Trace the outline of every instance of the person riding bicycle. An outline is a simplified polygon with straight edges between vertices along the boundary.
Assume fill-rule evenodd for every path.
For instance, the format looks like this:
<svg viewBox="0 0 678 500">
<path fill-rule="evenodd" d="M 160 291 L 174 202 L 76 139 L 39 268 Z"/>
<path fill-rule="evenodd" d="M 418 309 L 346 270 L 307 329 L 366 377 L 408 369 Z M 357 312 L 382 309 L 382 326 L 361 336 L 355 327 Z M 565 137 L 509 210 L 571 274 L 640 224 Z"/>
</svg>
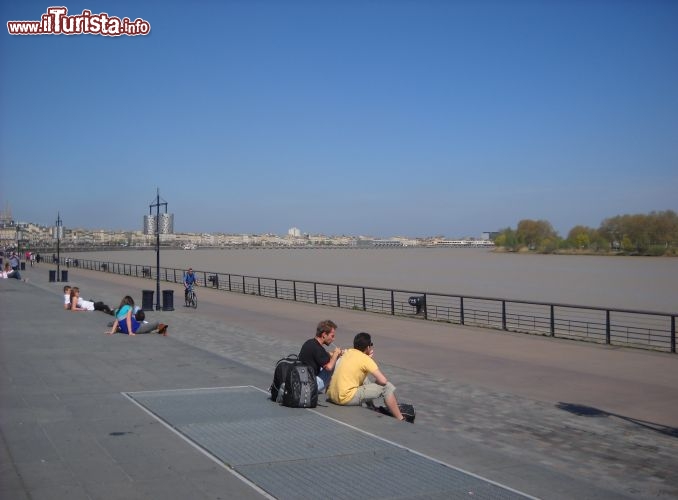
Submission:
<svg viewBox="0 0 678 500">
<path fill-rule="evenodd" d="M 194 285 L 196 282 L 196 277 L 193 271 L 190 267 L 184 276 L 185 297 L 185 301 L 188 298 L 188 294 L 189 290 L 192 290 Z"/>
</svg>

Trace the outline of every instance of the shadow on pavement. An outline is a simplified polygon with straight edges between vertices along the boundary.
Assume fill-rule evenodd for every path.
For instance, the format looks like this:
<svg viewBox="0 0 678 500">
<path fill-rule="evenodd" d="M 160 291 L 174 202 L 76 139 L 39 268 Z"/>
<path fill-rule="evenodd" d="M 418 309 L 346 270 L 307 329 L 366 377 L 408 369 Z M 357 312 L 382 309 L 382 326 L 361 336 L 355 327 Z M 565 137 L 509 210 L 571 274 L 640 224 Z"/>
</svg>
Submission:
<svg viewBox="0 0 678 500">
<path fill-rule="evenodd" d="M 671 427 L 662 425 L 608 412 L 594 407 L 572 403 L 560 402 L 556 404 L 557 408 L 568 412 L 578 416 L 593 417 L 616 417 L 623 420 L 668 436 L 678 438 L 678 428 Z"/>
</svg>

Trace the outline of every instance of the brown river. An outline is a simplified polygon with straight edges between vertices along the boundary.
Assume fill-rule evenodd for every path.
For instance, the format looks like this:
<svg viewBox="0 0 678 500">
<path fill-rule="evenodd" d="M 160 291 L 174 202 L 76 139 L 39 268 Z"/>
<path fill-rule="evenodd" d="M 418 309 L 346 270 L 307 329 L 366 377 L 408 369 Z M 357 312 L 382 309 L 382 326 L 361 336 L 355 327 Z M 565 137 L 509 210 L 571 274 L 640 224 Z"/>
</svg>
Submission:
<svg viewBox="0 0 678 500">
<path fill-rule="evenodd" d="M 332 283 L 462 295 L 652 311 L 678 313 L 678 259 L 668 258 L 606 256 L 568 256 L 495 253 L 485 249 L 413 248 L 405 249 L 226 249 L 161 250 L 160 266 L 181 269 L 191 266 L 197 271 Z M 122 250 L 110 252 L 62 253 L 73 258 L 144 265 L 155 267 L 156 255 L 154 250 Z"/>
</svg>

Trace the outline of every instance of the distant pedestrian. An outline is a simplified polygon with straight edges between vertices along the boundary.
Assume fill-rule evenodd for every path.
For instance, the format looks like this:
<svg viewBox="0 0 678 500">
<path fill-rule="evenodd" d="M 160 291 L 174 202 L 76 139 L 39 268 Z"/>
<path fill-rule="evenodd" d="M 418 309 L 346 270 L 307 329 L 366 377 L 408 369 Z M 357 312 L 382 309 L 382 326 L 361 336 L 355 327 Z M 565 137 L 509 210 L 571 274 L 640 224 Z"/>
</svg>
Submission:
<svg viewBox="0 0 678 500">
<path fill-rule="evenodd" d="M 18 271 L 20 266 L 20 258 L 16 252 L 12 252 L 11 257 L 10 255 L 9 262 L 10 266 L 14 271 Z"/>
</svg>

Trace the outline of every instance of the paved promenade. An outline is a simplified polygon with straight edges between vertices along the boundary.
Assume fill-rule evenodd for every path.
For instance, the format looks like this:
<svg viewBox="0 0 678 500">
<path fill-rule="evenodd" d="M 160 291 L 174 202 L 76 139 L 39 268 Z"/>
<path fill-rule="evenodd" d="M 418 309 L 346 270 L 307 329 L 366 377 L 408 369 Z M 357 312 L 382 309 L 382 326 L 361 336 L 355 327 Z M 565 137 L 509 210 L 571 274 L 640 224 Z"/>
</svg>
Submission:
<svg viewBox="0 0 678 500">
<path fill-rule="evenodd" d="M 61 283 L 48 283 L 48 265 L 26 270 L 29 283 L 0 280 L 0 498 L 109 499 L 263 498 L 262 494 L 130 402 L 122 393 L 250 385 L 264 389 L 270 384 L 274 361 L 298 348 L 311 335 L 318 320 L 329 318 L 338 323 L 337 345 L 348 348 L 355 333 L 366 330 L 373 335 L 377 360 L 403 401 L 414 403 L 418 412 L 415 425 L 405 425 L 364 409 L 320 405 L 318 412 L 445 463 L 539 498 L 676 498 L 678 490 L 678 356 L 435 323 L 217 291 L 200 288 L 198 310 L 183 308 L 181 287 L 161 282 L 161 289 L 175 289 L 175 312 L 148 311 L 148 318 L 170 324 L 168 338 L 153 334 L 133 337 L 103 334 L 111 317 L 99 312 L 68 313 L 62 309 Z M 156 289 L 153 281 L 70 268 L 69 284 L 81 287 L 83 298 L 93 298 L 114 306 L 128 293 L 140 304 L 142 289 Z M 319 497 L 333 497 L 319 475 Z"/>
</svg>

